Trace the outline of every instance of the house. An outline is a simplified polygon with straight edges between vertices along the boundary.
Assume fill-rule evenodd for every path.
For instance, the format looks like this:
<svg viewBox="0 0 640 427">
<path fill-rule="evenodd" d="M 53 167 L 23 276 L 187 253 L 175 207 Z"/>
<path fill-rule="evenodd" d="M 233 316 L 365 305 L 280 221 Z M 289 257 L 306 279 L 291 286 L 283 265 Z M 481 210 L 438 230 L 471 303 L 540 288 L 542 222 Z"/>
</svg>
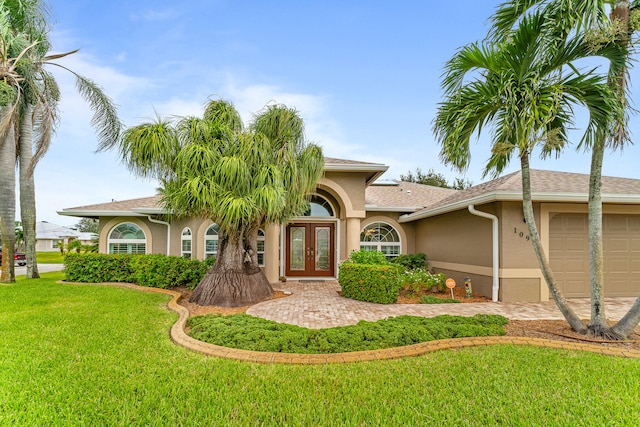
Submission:
<svg viewBox="0 0 640 427">
<path fill-rule="evenodd" d="M 36 252 L 51 252 L 60 250 L 59 243 L 62 242 L 66 247 L 70 241 L 78 240 L 84 245 L 90 245 L 97 237 L 94 233 L 80 232 L 74 229 L 45 221 L 36 222 Z"/>
<path fill-rule="evenodd" d="M 362 248 L 381 251 L 391 258 L 400 254 L 424 252 L 434 270 L 443 272 L 460 284 L 468 277 L 475 291 L 499 301 L 547 301 L 549 295 L 532 248 L 522 210 L 521 174 L 516 172 L 464 190 L 455 190 L 404 182 L 375 182 L 387 169 L 387 165 L 330 158 L 325 158 L 325 173 L 311 198 L 310 209 L 305 216 L 261 230 L 258 257 L 267 279 L 274 283 L 282 276 L 301 279 L 336 278 L 340 261 L 346 259 L 352 251 Z M 157 196 L 65 209 L 59 214 L 100 219 L 100 253 L 161 253 L 202 259 L 217 254 L 217 227 L 211 220 L 187 219 L 168 222 L 161 219 L 164 212 Z M 538 170 L 532 170 L 532 196 L 540 237 L 559 285 L 567 297 L 588 297 L 589 291 L 587 217 L 588 175 Z M 603 177 L 602 195 L 604 216 L 605 288 L 607 296 L 637 296 L 640 292 L 640 180 Z"/>
</svg>

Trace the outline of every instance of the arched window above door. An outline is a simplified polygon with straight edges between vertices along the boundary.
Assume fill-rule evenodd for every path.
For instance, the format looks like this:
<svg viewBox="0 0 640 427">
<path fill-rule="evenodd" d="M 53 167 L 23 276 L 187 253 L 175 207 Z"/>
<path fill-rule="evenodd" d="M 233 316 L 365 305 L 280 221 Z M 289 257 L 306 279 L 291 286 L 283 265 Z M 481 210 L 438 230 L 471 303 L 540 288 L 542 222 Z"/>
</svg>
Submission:
<svg viewBox="0 0 640 427">
<path fill-rule="evenodd" d="M 309 208 L 303 216 L 310 217 L 335 217 L 334 211 L 329 201 L 321 196 L 317 195 L 313 195 L 309 203 Z"/>
</svg>

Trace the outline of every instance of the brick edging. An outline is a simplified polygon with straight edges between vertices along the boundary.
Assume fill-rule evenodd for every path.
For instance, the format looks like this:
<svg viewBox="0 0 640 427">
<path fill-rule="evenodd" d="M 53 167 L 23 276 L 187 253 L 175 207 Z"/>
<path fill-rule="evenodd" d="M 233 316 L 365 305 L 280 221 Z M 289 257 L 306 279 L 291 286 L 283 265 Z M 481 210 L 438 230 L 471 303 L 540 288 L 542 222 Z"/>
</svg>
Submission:
<svg viewBox="0 0 640 427">
<path fill-rule="evenodd" d="M 173 342 L 194 351 L 207 355 L 243 361 L 266 363 L 311 364 L 343 363 L 365 361 L 384 360 L 421 355 L 440 350 L 489 345 L 507 344 L 516 345 L 528 345 L 549 348 L 582 351 L 606 355 L 630 358 L 640 358 L 640 351 L 636 350 L 601 346 L 593 344 L 577 343 L 556 340 L 537 338 L 500 336 L 482 337 L 456 338 L 431 341 L 406 346 L 375 350 L 325 354 L 303 354 L 262 352 L 224 347 L 196 340 L 185 333 L 186 322 L 189 316 L 188 309 L 177 303 L 181 296 L 180 292 L 164 289 L 147 287 L 126 283 L 100 283 L 104 285 L 113 285 L 130 289 L 167 294 L 173 297 L 168 303 L 168 308 L 177 313 L 179 317 L 170 330 L 170 336 Z"/>
</svg>

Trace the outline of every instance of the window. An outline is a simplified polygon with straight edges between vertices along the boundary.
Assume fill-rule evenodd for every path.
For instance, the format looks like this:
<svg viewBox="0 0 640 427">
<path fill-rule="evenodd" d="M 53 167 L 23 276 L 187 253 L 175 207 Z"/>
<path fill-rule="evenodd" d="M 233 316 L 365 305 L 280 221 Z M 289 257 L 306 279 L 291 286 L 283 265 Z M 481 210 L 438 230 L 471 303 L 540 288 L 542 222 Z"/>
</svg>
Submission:
<svg viewBox="0 0 640 427">
<path fill-rule="evenodd" d="M 183 229 L 181 239 L 181 255 L 183 258 L 190 259 L 192 258 L 192 233 L 190 228 L 187 227 Z"/>
<path fill-rule="evenodd" d="M 265 266 L 265 234 L 263 230 L 259 229 L 258 233 L 257 244 L 257 256 L 258 264 L 261 268 Z"/>
<path fill-rule="evenodd" d="M 213 258 L 217 257 L 218 249 L 219 226 L 216 224 L 212 224 L 207 230 L 205 234 L 205 258 Z"/>
<path fill-rule="evenodd" d="M 143 230 L 139 226 L 132 223 L 121 223 L 113 229 L 109 235 L 108 242 L 108 249 L 110 254 L 146 254 L 146 237 Z"/>
<path fill-rule="evenodd" d="M 309 207 L 307 211 L 303 216 L 318 217 L 333 217 L 334 213 L 330 203 L 322 197 L 317 195 L 313 195 L 309 203 Z"/>
<path fill-rule="evenodd" d="M 362 250 L 383 252 L 388 259 L 395 257 L 400 255 L 400 240 L 399 235 L 395 228 L 388 224 L 380 222 L 376 222 L 366 226 L 361 232 L 360 241 L 360 246 Z"/>
</svg>

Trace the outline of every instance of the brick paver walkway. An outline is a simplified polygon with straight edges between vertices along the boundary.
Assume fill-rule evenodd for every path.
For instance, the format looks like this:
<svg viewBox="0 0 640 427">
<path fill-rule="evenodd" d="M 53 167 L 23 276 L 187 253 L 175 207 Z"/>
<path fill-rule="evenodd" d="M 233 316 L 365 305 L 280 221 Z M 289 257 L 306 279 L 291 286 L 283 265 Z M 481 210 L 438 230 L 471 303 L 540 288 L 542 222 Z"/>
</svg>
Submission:
<svg viewBox="0 0 640 427">
<path fill-rule="evenodd" d="M 513 320 L 560 320 L 564 318 L 553 301 L 533 303 L 506 303 L 500 302 L 449 304 L 379 304 L 363 302 L 341 297 L 338 293 L 340 287 L 337 281 L 311 282 L 289 281 L 280 285 L 278 290 L 293 293 L 289 297 L 272 300 L 257 304 L 248 309 L 247 314 L 283 323 L 293 324 L 309 328 L 316 329 L 355 324 L 360 320 L 375 321 L 389 317 L 404 315 L 411 315 L 429 317 L 445 314 L 469 316 L 480 313 L 501 315 Z M 612 320 L 619 320 L 631 307 L 636 298 L 606 298 L 607 317 Z M 571 299 L 571 305 L 578 316 L 586 319 L 590 318 L 590 300 L 585 299 Z"/>
</svg>

